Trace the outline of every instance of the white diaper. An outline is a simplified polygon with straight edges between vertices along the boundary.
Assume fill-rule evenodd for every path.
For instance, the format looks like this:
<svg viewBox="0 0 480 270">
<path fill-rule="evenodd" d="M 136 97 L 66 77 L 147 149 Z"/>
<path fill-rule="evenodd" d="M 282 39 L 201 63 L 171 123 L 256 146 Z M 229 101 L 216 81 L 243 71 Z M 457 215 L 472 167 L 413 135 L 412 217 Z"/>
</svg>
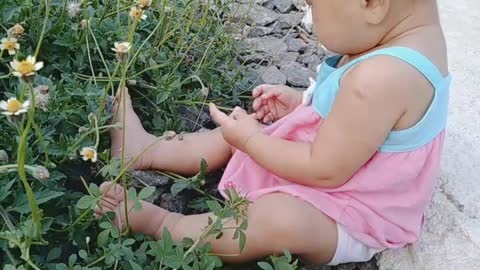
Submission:
<svg viewBox="0 0 480 270">
<path fill-rule="evenodd" d="M 384 250 L 385 249 L 377 249 L 367 246 L 361 242 L 352 237 L 345 229 L 341 224 L 337 224 L 338 234 L 338 241 L 336 251 L 334 256 L 328 264 L 329 265 L 333 266 L 345 263 L 361 262 L 365 262 L 371 260 L 374 255 Z"/>
</svg>

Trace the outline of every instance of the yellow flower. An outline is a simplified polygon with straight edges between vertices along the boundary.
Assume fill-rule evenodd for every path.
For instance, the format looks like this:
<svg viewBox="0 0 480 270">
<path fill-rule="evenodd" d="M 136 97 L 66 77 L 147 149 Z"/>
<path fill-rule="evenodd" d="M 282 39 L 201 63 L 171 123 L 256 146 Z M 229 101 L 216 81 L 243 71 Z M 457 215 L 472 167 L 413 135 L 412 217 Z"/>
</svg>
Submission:
<svg viewBox="0 0 480 270">
<path fill-rule="evenodd" d="M 7 31 L 8 35 L 10 36 L 17 37 L 17 38 L 24 34 L 25 29 L 18 23 L 17 23 Z"/>
<path fill-rule="evenodd" d="M 136 7 L 132 7 L 130 13 L 130 17 L 134 20 L 145 20 L 147 17 L 146 13 L 145 15 L 143 9 L 140 8 L 135 6 Z"/>
<path fill-rule="evenodd" d="M 89 161 L 93 162 L 93 163 L 97 161 L 97 152 L 95 148 L 91 147 L 83 147 L 80 153 L 80 155 L 82 155 L 83 160 L 86 161 L 91 160 Z"/>
<path fill-rule="evenodd" d="M 1 113 L 9 116 L 14 115 L 16 116 L 21 114 L 27 112 L 30 105 L 30 101 L 26 101 L 22 103 L 15 98 L 12 97 L 6 101 L 1 101 L 0 104 L 0 109 L 4 110 L 5 111 Z"/>
<path fill-rule="evenodd" d="M 0 50 L 1 51 L 7 50 L 10 56 L 11 55 L 15 55 L 17 50 L 21 49 L 19 43 L 17 43 L 17 39 L 12 37 L 13 38 L 5 38 L 1 39 Z"/>
<path fill-rule="evenodd" d="M 149 8 L 151 6 L 152 2 L 152 0 L 137 0 L 136 3 L 137 1 L 137 5 L 143 9 Z"/>
<path fill-rule="evenodd" d="M 114 48 L 111 49 L 117 53 L 121 54 L 125 54 L 129 52 L 131 48 L 131 44 L 128 42 L 115 42 L 114 44 Z"/>
<path fill-rule="evenodd" d="M 10 65 L 13 70 L 12 74 L 17 77 L 22 78 L 32 76 L 36 74 L 34 73 L 42 68 L 43 68 L 43 62 L 36 62 L 36 60 L 34 56 L 28 56 L 26 60 L 20 61 L 16 60 L 16 59 L 10 62 Z"/>
</svg>

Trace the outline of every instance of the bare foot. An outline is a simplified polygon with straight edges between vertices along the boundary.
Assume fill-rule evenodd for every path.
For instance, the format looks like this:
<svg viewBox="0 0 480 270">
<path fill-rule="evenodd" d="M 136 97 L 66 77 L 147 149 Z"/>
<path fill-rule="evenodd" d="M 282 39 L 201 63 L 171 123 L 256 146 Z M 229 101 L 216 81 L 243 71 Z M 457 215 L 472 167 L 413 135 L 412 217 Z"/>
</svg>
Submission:
<svg viewBox="0 0 480 270">
<path fill-rule="evenodd" d="M 122 98 L 122 93 L 121 89 L 118 90 L 115 104 L 113 109 L 113 113 L 116 117 L 113 122 L 123 126 L 123 118 L 125 115 L 125 162 L 128 162 L 140 155 L 136 162 L 135 161 L 131 168 L 136 169 L 149 169 L 152 163 L 149 157 L 149 151 L 145 151 L 142 155 L 141 152 L 157 140 L 155 136 L 146 132 L 141 123 L 132 106 L 131 98 L 126 87 L 125 88 L 125 104 Z M 110 130 L 111 140 L 111 151 L 112 157 L 122 157 L 123 135 L 123 128 L 114 128 Z"/>
<path fill-rule="evenodd" d="M 134 205 L 134 201 L 128 201 L 128 211 L 129 223 L 131 231 L 135 233 L 142 233 L 154 236 L 161 236 L 161 232 L 163 231 L 163 223 L 167 216 L 172 216 L 170 212 L 157 206 L 147 202 L 141 201 L 142 206 L 141 210 L 137 210 L 133 209 Z M 95 210 L 96 216 L 101 216 L 108 212 L 115 212 L 115 218 L 113 221 L 114 226 L 124 231 L 126 228 L 125 196 L 123 187 L 117 184 L 113 184 L 113 182 L 104 182 L 100 187 L 100 191 L 105 195 L 99 206 Z"/>
</svg>

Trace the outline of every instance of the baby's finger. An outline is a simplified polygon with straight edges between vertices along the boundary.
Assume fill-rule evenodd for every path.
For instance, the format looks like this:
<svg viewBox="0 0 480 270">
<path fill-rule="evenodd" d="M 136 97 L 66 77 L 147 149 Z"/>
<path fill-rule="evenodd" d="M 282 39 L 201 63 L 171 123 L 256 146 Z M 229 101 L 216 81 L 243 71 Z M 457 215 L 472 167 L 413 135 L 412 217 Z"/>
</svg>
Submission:
<svg viewBox="0 0 480 270">
<path fill-rule="evenodd" d="M 274 118 L 278 115 L 277 108 L 275 102 L 271 99 L 268 100 L 268 105 L 269 111 L 273 116 Z M 271 119 L 274 120 L 275 120 L 275 119 Z"/>
<path fill-rule="evenodd" d="M 263 119 L 264 117 L 268 112 L 268 107 L 264 105 L 263 105 L 256 111 L 257 119 Z"/>
<path fill-rule="evenodd" d="M 264 117 L 263 122 L 266 124 L 271 123 L 269 122 L 274 121 L 274 117 L 272 113 L 269 113 Z"/>
<path fill-rule="evenodd" d="M 211 103 L 210 102 L 209 107 L 210 113 L 215 122 L 219 125 L 222 126 L 226 124 L 227 124 L 230 119 L 229 118 L 226 114 L 222 112 L 217 108 L 215 104 Z"/>
<path fill-rule="evenodd" d="M 260 96 L 261 99 L 266 100 L 272 99 L 275 95 L 276 97 L 276 93 L 275 91 L 272 91 L 264 93 Z"/>
<path fill-rule="evenodd" d="M 252 109 L 255 111 L 259 110 L 262 104 L 262 99 L 260 98 L 255 98 L 252 104 Z"/>
<path fill-rule="evenodd" d="M 267 84 L 263 84 L 261 85 L 256 87 L 252 92 L 252 96 L 253 98 L 257 98 L 259 96 L 263 93 L 267 91 L 271 88 L 272 85 Z"/>
</svg>

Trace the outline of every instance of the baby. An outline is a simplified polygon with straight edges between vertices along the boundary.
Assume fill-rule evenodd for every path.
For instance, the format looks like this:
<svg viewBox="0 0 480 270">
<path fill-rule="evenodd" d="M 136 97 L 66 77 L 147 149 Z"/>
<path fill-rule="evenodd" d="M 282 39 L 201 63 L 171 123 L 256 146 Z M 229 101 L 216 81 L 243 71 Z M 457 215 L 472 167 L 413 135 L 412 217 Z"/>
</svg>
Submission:
<svg viewBox="0 0 480 270">
<path fill-rule="evenodd" d="M 183 139 L 161 140 L 143 154 L 135 164 L 135 169 L 158 169 L 189 175 L 198 174 L 200 159 L 205 159 L 212 171 L 227 165 L 218 189 L 223 193 L 225 185 L 233 183 L 252 203 L 248 209 L 248 225 L 245 250 L 238 256 L 224 256 L 227 262 L 240 262 L 280 253 L 284 248 L 313 263 L 335 265 L 343 263 L 367 261 L 382 250 L 402 247 L 419 239 L 423 223 L 423 212 L 429 203 L 434 187 L 444 140 L 450 78 L 448 73 L 445 41 L 439 21 L 435 0 L 306 0 L 312 9 L 314 27 L 322 45 L 339 55 L 325 59 L 310 97 L 285 86 L 262 85 L 253 90 L 253 115 L 237 107 L 229 117 L 211 103 L 209 112 L 221 128 L 211 131 L 185 135 Z M 196 239 L 207 225 L 211 213 L 187 216 L 170 212 L 145 201 L 142 210 L 129 212 L 131 230 L 160 238 L 163 230 L 167 228 L 176 242 L 186 237 Z M 133 158 L 158 139 L 144 130 L 132 107 L 129 95 L 125 93 L 117 109 L 121 117 L 125 114 L 126 130 L 126 157 Z M 125 219 L 122 201 L 126 199 L 120 186 L 107 182 L 100 187 L 105 196 L 96 212 L 98 216 L 110 211 L 117 211 L 117 221 Z M 209 239 L 216 254 L 240 254 L 238 242 L 232 239 L 233 231 L 227 229 L 221 239 Z M 113 156 L 122 152 L 122 131 L 111 130 Z M 269 127 L 260 124 L 273 122 Z"/>
</svg>

